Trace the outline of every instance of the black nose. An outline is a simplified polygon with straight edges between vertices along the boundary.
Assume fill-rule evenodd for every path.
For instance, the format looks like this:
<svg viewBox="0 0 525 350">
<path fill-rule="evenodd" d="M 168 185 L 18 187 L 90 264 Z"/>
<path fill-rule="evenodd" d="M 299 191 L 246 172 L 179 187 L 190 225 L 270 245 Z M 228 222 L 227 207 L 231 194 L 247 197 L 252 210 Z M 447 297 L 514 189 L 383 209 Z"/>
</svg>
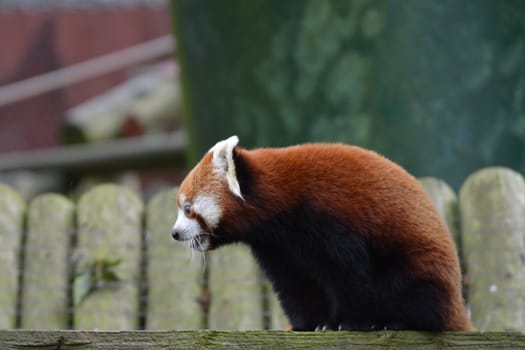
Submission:
<svg viewBox="0 0 525 350">
<path fill-rule="evenodd" d="M 180 239 L 180 235 L 176 230 L 172 230 L 172 235 L 173 239 L 178 240 Z"/>
</svg>

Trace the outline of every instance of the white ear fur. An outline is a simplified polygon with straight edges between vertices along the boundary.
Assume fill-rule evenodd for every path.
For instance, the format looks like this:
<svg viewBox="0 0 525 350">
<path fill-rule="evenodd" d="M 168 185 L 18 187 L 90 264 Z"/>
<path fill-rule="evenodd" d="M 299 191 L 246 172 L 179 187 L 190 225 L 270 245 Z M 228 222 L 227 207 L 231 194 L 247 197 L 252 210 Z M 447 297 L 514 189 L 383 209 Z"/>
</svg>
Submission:
<svg viewBox="0 0 525 350">
<path fill-rule="evenodd" d="M 225 174 L 230 191 L 235 195 L 243 199 L 241 192 L 239 183 L 236 176 L 235 164 L 233 158 L 233 150 L 239 144 L 239 139 L 236 135 L 219 142 L 208 151 L 213 154 L 212 161 L 215 169 L 220 175 Z"/>
</svg>

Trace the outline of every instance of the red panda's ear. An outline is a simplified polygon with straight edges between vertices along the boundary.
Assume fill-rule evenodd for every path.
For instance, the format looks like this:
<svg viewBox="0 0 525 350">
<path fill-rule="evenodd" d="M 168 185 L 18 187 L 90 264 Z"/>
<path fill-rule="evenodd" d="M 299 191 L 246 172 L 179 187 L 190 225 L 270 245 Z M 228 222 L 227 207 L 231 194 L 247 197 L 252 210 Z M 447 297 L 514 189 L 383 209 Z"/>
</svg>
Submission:
<svg viewBox="0 0 525 350">
<path fill-rule="evenodd" d="M 212 154 L 212 162 L 214 168 L 220 176 L 225 176 L 230 190 L 233 194 L 243 199 L 241 192 L 239 182 L 237 178 L 235 164 L 233 157 L 234 149 L 239 144 L 239 139 L 236 135 L 219 142 L 209 150 Z"/>
</svg>

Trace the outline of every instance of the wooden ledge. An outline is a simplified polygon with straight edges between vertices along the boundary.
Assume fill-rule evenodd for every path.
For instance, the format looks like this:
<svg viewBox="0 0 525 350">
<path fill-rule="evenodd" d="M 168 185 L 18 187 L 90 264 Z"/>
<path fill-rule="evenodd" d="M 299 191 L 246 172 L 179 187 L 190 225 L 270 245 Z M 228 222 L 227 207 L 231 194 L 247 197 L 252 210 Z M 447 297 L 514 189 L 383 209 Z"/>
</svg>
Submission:
<svg viewBox="0 0 525 350">
<path fill-rule="evenodd" d="M 0 335 L 0 349 L 55 349 L 59 350 L 76 349 L 221 349 L 350 349 L 354 350 L 367 349 L 460 349 L 464 350 L 493 349 L 525 349 L 525 334 L 514 332 L 467 333 L 455 332 L 448 333 L 398 332 L 391 331 L 371 332 L 295 332 L 273 331 L 218 331 L 210 330 L 188 331 L 92 331 L 70 330 L 51 331 L 37 330 L 1 330 Z"/>
</svg>

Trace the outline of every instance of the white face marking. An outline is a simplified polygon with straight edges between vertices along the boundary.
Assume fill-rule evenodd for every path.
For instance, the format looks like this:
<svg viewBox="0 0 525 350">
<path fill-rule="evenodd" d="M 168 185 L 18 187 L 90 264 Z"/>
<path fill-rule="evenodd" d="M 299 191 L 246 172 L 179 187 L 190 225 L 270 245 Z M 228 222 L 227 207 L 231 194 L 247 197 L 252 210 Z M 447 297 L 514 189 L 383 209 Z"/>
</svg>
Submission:
<svg viewBox="0 0 525 350">
<path fill-rule="evenodd" d="M 200 234 L 204 233 L 197 220 L 188 218 L 185 214 L 183 209 L 186 203 L 186 197 L 183 193 L 179 197 L 179 201 L 178 203 L 179 207 L 176 221 L 173 227 L 174 231 L 179 233 L 181 241 L 190 240 L 199 235 Z"/>
<path fill-rule="evenodd" d="M 219 223 L 222 216 L 222 211 L 217 201 L 214 197 L 205 195 L 197 195 L 194 200 L 193 205 L 193 209 L 197 214 L 201 216 L 210 228 L 213 229 L 217 227 Z"/>
<path fill-rule="evenodd" d="M 179 240 L 184 241 L 190 241 L 190 246 L 194 249 L 202 252 L 207 251 L 210 247 L 210 236 L 212 233 L 204 230 L 196 219 L 187 217 L 184 211 L 184 206 L 188 204 L 185 197 L 182 193 L 179 199 L 179 206 L 177 219 L 172 229 L 179 234 Z M 211 196 L 201 195 L 197 195 L 192 204 L 192 210 L 201 217 L 211 229 L 217 227 L 221 217 L 222 213 L 217 200 Z"/>
<path fill-rule="evenodd" d="M 186 240 L 190 240 L 196 237 L 201 234 L 207 234 L 200 226 L 197 220 L 188 218 L 184 213 L 183 209 L 178 209 L 178 214 L 177 219 L 172 229 L 180 234 L 180 240 L 184 241 Z"/>
</svg>

